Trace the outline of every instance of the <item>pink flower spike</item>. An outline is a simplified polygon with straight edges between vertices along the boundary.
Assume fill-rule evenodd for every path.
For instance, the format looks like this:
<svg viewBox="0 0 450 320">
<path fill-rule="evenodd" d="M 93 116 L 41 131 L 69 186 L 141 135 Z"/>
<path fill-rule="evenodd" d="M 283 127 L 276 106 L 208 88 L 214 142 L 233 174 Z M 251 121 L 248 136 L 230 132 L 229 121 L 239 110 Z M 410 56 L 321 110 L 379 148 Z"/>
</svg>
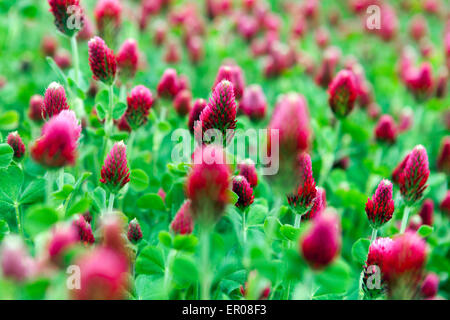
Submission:
<svg viewBox="0 0 450 320">
<path fill-rule="evenodd" d="M 238 195 L 238 200 L 235 205 L 235 206 L 239 208 L 244 209 L 251 205 L 253 203 L 254 199 L 253 190 L 252 188 L 245 177 L 243 176 L 237 175 L 239 176 L 234 177 L 232 183 L 232 191 Z"/>
<path fill-rule="evenodd" d="M 353 110 L 355 101 L 357 97 L 357 88 L 354 75 L 351 71 L 347 70 L 341 70 L 335 77 L 330 84 L 328 90 L 329 100 L 329 104 L 334 114 L 339 118 L 345 117 Z"/>
<path fill-rule="evenodd" d="M 392 198 L 393 190 L 392 184 L 389 180 L 384 179 L 380 183 L 377 188 L 374 195 L 367 201 L 365 209 L 370 224 L 372 228 L 377 229 L 383 225 L 391 219 L 394 211 L 394 202 Z"/>
<path fill-rule="evenodd" d="M 411 205 L 422 198 L 423 193 L 427 186 L 426 184 L 430 173 L 429 169 L 428 156 L 426 150 L 422 145 L 418 145 L 410 153 L 403 172 L 400 176 L 400 180 L 399 182 L 401 195 L 407 204 Z"/>
<path fill-rule="evenodd" d="M 8 134 L 7 141 L 8 145 L 10 145 L 14 152 L 14 159 L 18 161 L 20 161 L 23 157 L 25 153 L 25 146 L 20 136 L 17 131 L 13 132 L 12 132 Z"/>
<path fill-rule="evenodd" d="M 237 167 L 239 171 L 239 175 L 241 175 L 245 177 L 249 183 L 252 188 L 256 187 L 258 183 L 258 176 L 256 171 L 255 164 L 251 159 L 246 159 L 237 165 Z"/>
<path fill-rule="evenodd" d="M 377 140 L 377 141 L 384 142 L 390 144 L 391 144 L 395 143 L 397 136 L 397 132 L 396 125 L 393 118 L 389 115 L 384 115 L 382 116 L 381 116 L 375 128 L 375 136 Z"/>
<path fill-rule="evenodd" d="M 120 77 L 127 80 L 131 80 L 135 76 L 138 66 L 139 58 L 139 54 L 137 44 L 134 39 L 127 39 L 122 45 L 118 52 L 116 57 L 119 76 Z"/>
<path fill-rule="evenodd" d="M 158 96 L 160 97 L 169 98 L 174 98 L 179 91 L 179 82 L 176 70 L 171 68 L 167 68 L 164 72 L 157 87 Z"/>
<path fill-rule="evenodd" d="M 149 112 L 154 102 L 152 94 L 150 90 L 146 87 L 142 85 L 138 85 L 132 89 L 130 93 L 127 98 L 127 108 L 123 117 L 124 117 L 129 126 L 134 130 L 135 130 L 143 125 L 147 122 Z"/>
<path fill-rule="evenodd" d="M 190 200 L 186 200 L 180 208 L 176 214 L 172 222 L 171 223 L 170 227 L 175 233 L 180 234 L 191 234 L 193 230 L 194 226 L 194 225 L 190 210 L 191 202 Z"/>
<path fill-rule="evenodd" d="M 267 106 L 266 98 L 263 92 L 261 87 L 258 85 L 252 85 L 247 87 L 240 102 L 239 106 L 239 110 L 246 115 L 252 120 L 257 120 L 262 119 L 265 117 Z"/>
<path fill-rule="evenodd" d="M 194 131 L 194 126 L 195 122 L 199 120 L 200 115 L 204 108 L 206 107 L 207 103 L 204 99 L 197 99 L 194 103 L 194 104 L 189 114 L 188 127 L 192 134 Z"/>
<path fill-rule="evenodd" d="M 445 136 L 447 137 L 444 137 L 441 143 L 440 151 L 437 158 L 437 166 L 438 170 L 443 172 L 447 174 L 447 175 L 450 174 L 450 136 Z"/>
<path fill-rule="evenodd" d="M 113 51 L 106 44 L 102 38 L 96 36 L 88 42 L 89 64 L 93 74 L 93 79 L 96 80 L 101 81 L 107 85 L 112 85 L 115 81 L 117 65 L 116 58 Z"/>
<path fill-rule="evenodd" d="M 103 166 L 101 170 L 101 177 L 100 181 L 108 188 L 111 193 L 116 193 L 130 181 L 129 175 L 130 175 L 127 163 L 126 154 L 126 147 L 123 142 L 119 142 L 114 144 L 114 145 L 107 157 Z"/>
<path fill-rule="evenodd" d="M 136 244 L 141 240 L 143 236 L 140 225 L 136 218 L 134 218 L 129 224 L 128 226 L 127 237 L 130 242 L 134 244 Z"/>
<path fill-rule="evenodd" d="M 69 109 L 69 105 L 67 103 L 66 93 L 63 86 L 56 82 L 52 82 L 46 90 L 43 103 L 42 113 L 42 117 L 47 120 L 54 116 L 59 114 L 61 111 Z"/>
<path fill-rule="evenodd" d="M 309 155 L 305 152 L 298 155 L 298 172 L 296 174 L 299 180 L 297 190 L 293 193 L 287 195 L 289 205 L 293 208 L 295 212 L 302 215 L 305 214 L 312 204 L 316 196 L 317 191 L 315 182 L 313 177 L 312 170 L 311 159 Z"/>
</svg>

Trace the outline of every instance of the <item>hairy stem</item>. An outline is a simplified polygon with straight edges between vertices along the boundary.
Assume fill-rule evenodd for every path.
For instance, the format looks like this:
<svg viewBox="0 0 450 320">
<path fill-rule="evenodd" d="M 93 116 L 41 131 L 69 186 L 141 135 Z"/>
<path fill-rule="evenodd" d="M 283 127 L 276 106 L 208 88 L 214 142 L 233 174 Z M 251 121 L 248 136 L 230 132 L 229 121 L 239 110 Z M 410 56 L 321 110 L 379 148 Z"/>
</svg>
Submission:
<svg viewBox="0 0 450 320">
<path fill-rule="evenodd" d="M 408 206 L 405 206 L 403 214 L 403 218 L 402 219 L 400 233 L 403 234 L 405 232 L 407 225 L 409 217 L 410 209 L 412 209 Z"/>
<path fill-rule="evenodd" d="M 112 192 L 111 192 L 109 197 L 108 206 L 108 213 L 112 213 L 113 211 L 114 206 L 115 194 Z"/>
<path fill-rule="evenodd" d="M 200 294 L 201 300 L 210 300 L 210 287 L 211 283 L 210 274 L 211 276 L 210 269 L 210 232 L 211 230 L 209 226 L 204 225 L 200 225 L 200 244 L 201 248 L 200 257 L 202 269 L 203 273 L 201 283 L 201 292 Z"/>
<path fill-rule="evenodd" d="M 75 79 L 74 79 L 78 87 L 79 85 L 80 77 L 79 62 L 79 58 L 77 45 L 76 34 L 72 36 L 70 40 L 73 60 L 74 73 Z"/>
<path fill-rule="evenodd" d="M 378 229 L 374 228 L 372 230 L 371 239 L 371 243 L 376 240 Z"/>
</svg>

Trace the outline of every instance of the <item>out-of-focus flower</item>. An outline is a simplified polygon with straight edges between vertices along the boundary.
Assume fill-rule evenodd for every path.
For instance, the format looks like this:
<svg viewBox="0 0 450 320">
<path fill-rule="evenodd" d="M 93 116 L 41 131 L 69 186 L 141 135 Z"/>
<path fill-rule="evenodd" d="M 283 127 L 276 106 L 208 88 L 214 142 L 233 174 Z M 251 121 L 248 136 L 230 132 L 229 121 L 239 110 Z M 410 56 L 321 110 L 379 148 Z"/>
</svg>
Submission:
<svg viewBox="0 0 450 320">
<path fill-rule="evenodd" d="M 54 21 L 55 25 L 60 32 L 70 37 L 71 37 L 75 34 L 80 30 L 81 30 L 84 24 L 85 17 L 83 9 L 80 5 L 79 0 L 48 0 L 50 11 L 54 17 Z"/>
<path fill-rule="evenodd" d="M 169 41 L 166 46 L 166 48 L 164 56 L 164 61 L 169 64 L 175 64 L 179 62 L 181 58 L 181 54 L 179 45 L 177 42 L 173 41 Z"/>
<path fill-rule="evenodd" d="M 445 136 L 447 137 L 444 137 L 441 143 L 440 151 L 437 158 L 437 169 L 447 174 L 450 174 L 450 136 Z"/>
<path fill-rule="evenodd" d="M 54 60 L 58 67 L 64 70 L 69 68 L 70 67 L 72 63 L 71 58 L 71 56 L 69 52 L 65 50 L 59 50 L 54 56 Z"/>
<path fill-rule="evenodd" d="M 325 50 L 322 62 L 319 68 L 315 77 L 315 82 L 319 85 L 324 88 L 328 88 L 329 85 L 333 79 L 335 75 L 335 69 L 340 59 L 341 53 L 340 49 L 332 46 Z"/>
<path fill-rule="evenodd" d="M 176 70 L 172 69 L 173 68 L 169 68 L 164 71 L 164 72 L 158 84 L 157 88 L 158 96 L 168 98 L 174 98 L 179 91 L 179 83 L 177 74 Z"/>
<path fill-rule="evenodd" d="M 438 78 L 437 76 L 436 85 L 436 97 L 439 98 L 443 98 L 446 96 L 447 92 L 447 91 L 448 71 L 446 67 L 442 67 L 444 68 L 439 69 Z"/>
<path fill-rule="evenodd" d="M 428 27 L 426 19 L 421 15 L 419 14 L 420 15 L 416 15 L 411 19 L 409 27 L 410 36 L 415 40 L 418 41 L 424 37 L 428 32 Z"/>
<path fill-rule="evenodd" d="M 71 225 L 67 226 L 56 226 L 52 231 L 51 237 L 49 241 L 47 249 L 50 260 L 56 264 L 60 264 L 62 262 L 63 256 L 67 250 L 74 246 L 79 240 L 77 236 L 76 229 Z"/>
<path fill-rule="evenodd" d="M 160 46 L 163 44 L 166 38 L 167 31 L 167 27 L 166 25 L 162 23 L 158 23 L 155 27 L 154 36 L 154 41 L 155 45 Z"/>
<path fill-rule="evenodd" d="M 421 100 L 429 97 L 432 92 L 433 86 L 433 78 L 431 65 L 427 62 L 424 62 L 419 69 L 412 68 L 406 73 L 404 81 L 409 90 L 413 93 L 417 100 Z"/>
<path fill-rule="evenodd" d="M 94 37 L 88 42 L 89 54 L 89 64 L 92 71 L 94 80 L 98 80 L 103 82 L 108 85 L 110 85 L 114 82 L 116 74 L 117 65 L 116 58 L 113 51 L 106 44 L 102 39 L 98 37 Z"/>
<path fill-rule="evenodd" d="M 264 119 L 267 108 L 267 103 L 266 98 L 262 90 L 261 86 L 257 85 L 251 85 L 247 87 L 239 104 L 239 110 L 253 120 Z"/>
<path fill-rule="evenodd" d="M 105 162 L 101 170 L 101 177 L 100 182 L 102 182 L 112 193 L 116 193 L 130 181 L 129 175 L 129 171 L 127 163 L 126 154 L 126 147 L 123 142 L 115 143 L 107 157 L 106 156 Z"/>
<path fill-rule="evenodd" d="M 138 85 L 132 89 L 130 94 L 127 97 L 127 108 L 123 117 L 131 128 L 135 130 L 143 125 L 147 122 L 149 111 L 152 106 L 153 102 L 153 98 L 150 90 L 142 85 Z"/>
<path fill-rule="evenodd" d="M 93 244 L 95 241 L 94 235 L 92 231 L 91 225 L 85 220 L 85 216 L 84 215 L 80 215 L 74 220 L 73 220 L 72 224 L 75 228 L 77 230 L 78 236 L 78 240 L 85 244 Z"/>
<path fill-rule="evenodd" d="M 434 205 L 434 203 L 432 199 L 425 199 L 423 203 L 421 208 L 419 212 L 419 216 L 421 217 L 421 221 L 423 225 L 426 225 L 433 226 Z"/>
<path fill-rule="evenodd" d="M 52 36 L 47 35 L 42 38 L 41 45 L 41 49 L 42 53 L 46 56 L 50 56 L 52 57 L 55 53 L 57 49 L 58 45 L 58 44 L 55 38 Z"/>
<path fill-rule="evenodd" d="M 183 117 L 190 113 L 191 108 L 191 104 L 192 96 L 190 91 L 186 89 L 179 92 L 178 92 L 173 102 L 175 110 L 177 114 Z"/>
<path fill-rule="evenodd" d="M 249 41 L 256 35 L 259 30 L 259 25 L 257 19 L 250 15 L 242 14 L 238 16 L 237 21 L 237 30 L 240 35 L 246 40 Z"/>
<path fill-rule="evenodd" d="M 437 295 L 439 284 L 439 277 L 434 273 L 428 273 L 423 282 L 421 287 L 421 291 L 422 295 L 426 298 L 432 298 Z"/>
<path fill-rule="evenodd" d="M 217 86 L 220 83 L 224 80 L 227 80 L 232 83 L 233 87 L 234 95 L 237 100 L 241 99 L 244 92 L 245 86 L 245 82 L 242 70 L 239 66 L 229 65 L 224 65 L 219 68 L 212 90 L 214 90 Z"/>
<path fill-rule="evenodd" d="M 115 39 L 120 29 L 121 25 L 122 6 L 120 0 L 99 0 L 96 5 L 94 12 L 94 15 L 99 33 L 101 38 L 105 39 L 110 46 L 114 46 Z"/>
<path fill-rule="evenodd" d="M 395 143 L 397 136 L 397 131 L 395 122 L 391 115 L 384 115 L 382 116 L 381 116 L 376 126 L 374 131 L 377 141 L 384 142 L 391 144 Z"/>
<path fill-rule="evenodd" d="M 39 122 L 43 120 L 44 99 L 41 95 L 35 94 L 30 98 L 28 115 L 30 119 L 34 121 Z"/>
<path fill-rule="evenodd" d="M 3 239 L 0 246 L 0 264 L 3 277 L 12 279 L 16 281 L 23 281 L 31 277 L 35 271 L 35 263 L 28 253 L 26 247 L 21 239 L 18 235 L 10 234 Z"/>
<path fill-rule="evenodd" d="M 365 209 L 369 222 L 373 229 L 377 229 L 383 225 L 391 219 L 394 211 L 394 202 L 392 198 L 393 190 L 392 184 L 389 180 L 384 179 L 380 183 L 377 188 L 374 195 L 367 201 Z"/>
<path fill-rule="evenodd" d="M 320 28 L 316 30 L 315 35 L 315 40 L 318 47 L 323 49 L 328 46 L 329 40 L 329 33 L 327 29 L 323 28 Z"/>
<path fill-rule="evenodd" d="M 206 100 L 202 99 L 199 99 L 195 100 L 194 104 L 189 114 L 188 127 L 192 134 L 194 132 L 194 128 L 195 122 L 199 120 L 200 116 L 201 113 L 206 106 L 207 104 Z"/>
<path fill-rule="evenodd" d="M 170 227 L 175 233 L 182 234 L 191 234 L 193 230 L 194 226 L 192 216 L 190 210 L 191 202 L 192 201 L 189 200 L 185 201 L 176 214 L 172 222 L 171 223 Z"/>
<path fill-rule="evenodd" d="M 404 108 L 401 112 L 399 118 L 398 131 L 400 132 L 404 132 L 408 130 L 412 127 L 414 115 L 411 109 L 412 108 Z"/>
<path fill-rule="evenodd" d="M 42 111 L 42 117 L 47 120 L 52 117 L 57 115 L 64 110 L 69 109 L 69 105 L 67 103 L 66 93 L 63 86 L 56 82 L 52 82 L 46 90 L 44 97 Z"/>
<path fill-rule="evenodd" d="M 346 116 L 353 110 L 355 101 L 357 97 L 357 89 L 354 75 L 351 71 L 347 70 L 341 70 L 335 77 L 330 84 L 328 90 L 329 100 L 329 105 L 336 117 L 341 118 Z"/>
<path fill-rule="evenodd" d="M 294 174 L 298 180 L 298 185 L 296 190 L 292 193 L 287 195 L 287 199 L 289 204 L 294 210 L 297 214 L 304 214 L 309 208 L 313 203 L 317 191 L 315 182 L 312 173 L 311 157 L 305 152 L 299 154 L 295 169 L 299 171 Z"/>
<path fill-rule="evenodd" d="M 232 191 L 238 195 L 238 200 L 235 205 L 237 207 L 243 209 L 247 208 L 247 207 L 253 203 L 254 199 L 253 190 L 246 178 L 244 176 L 238 175 L 233 178 L 232 185 Z"/>
<path fill-rule="evenodd" d="M 256 171 L 255 164 L 251 159 L 246 159 L 238 164 L 237 167 L 239 171 L 239 175 L 244 176 L 247 180 L 252 188 L 256 187 L 258 183 L 258 176 Z"/>
<path fill-rule="evenodd" d="M 189 57 L 191 62 L 195 64 L 199 62 L 203 59 L 204 55 L 204 43 L 201 37 L 196 35 L 190 37 L 189 38 L 186 45 L 188 50 Z"/>
<path fill-rule="evenodd" d="M 312 268 L 317 269 L 322 269 L 331 263 L 337 256 L 341 246 L 340 223 L 335 213 L 325 211 L 316 218 L 312 220 L 312 226 L 300 240 L 300 246 L 302 255 Z"/>
<path fill-rule="evenodd" d="M 25 153 L 25 146 L 20 136 L 17 131 L 8 134 L 7 138 L 7 142 L 9 146 L 10 145 L 14 152 L 14 158 L 16 161 L 20 161 L 23 157 Z"/>
<path fill-rule="evenodd" d="M 135 218 L 129 223 L 128 227 L 127 236 L 128 240 L 134 244 L 136 244 L 141 240 L 143 236 L 140 225 L 139 224 L 136 218 Z"/>
<path fill-rule="evenodd" d="M 87 17 L 89 16 L 85 16 L 84 23 L 83 27 L 81 29 L 78 33 L 77 35 L 77 39 L 85 41 L 87 41 L 93 37 L 94 35 L 94 27 L 91 20 Z"/>
<path fill-rule="evenodd" d="M 137 70 L 139 59 L 139 54 L 137 44 L 134 39 L 127 39 L 122 45 L 118 52 L 116 57 L 119 77 L 126 79 L 130 79 L 134 78 Z"/>
<path fill-rule="evenodd" d="M 440 210 L 448 215 L 450 215 L 450 189 L 446 194 L 440 205 Z"/>
<path fill-rule="evenodd" d="M 400 176 L 399 182 L 401 195 L 407 204 L 411 205 L 421 198 L 425 189 L 428 188 L 426 184 L 430 173 L 429 169 L 428 156 L 426 150 L 422 145 L 417 145 L 410 153 L 405 165 L 403 172 Z"/>
</svg>

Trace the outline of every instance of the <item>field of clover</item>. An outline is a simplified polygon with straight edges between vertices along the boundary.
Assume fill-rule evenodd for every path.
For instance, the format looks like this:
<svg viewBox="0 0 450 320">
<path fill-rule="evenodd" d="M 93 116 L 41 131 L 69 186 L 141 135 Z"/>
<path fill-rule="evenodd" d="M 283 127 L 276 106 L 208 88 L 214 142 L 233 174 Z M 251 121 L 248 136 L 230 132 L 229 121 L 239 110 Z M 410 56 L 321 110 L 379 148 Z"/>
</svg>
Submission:
<svg viewBox="0 0 450 320">
<path fill-rule="evenodd" d="M 0 299 L 448 299 L 450 295 L 450 96 L 446 90 L 450 63 L 450 2 L 443 0 L 195 0 L 17 0 L 0 2 Z M 244 155 L 232 151 L 239 133 L 258 132 L 257 139 L 245 137 Z M 181 150 L 183 136 L 191 148 Z"/>
</svg>

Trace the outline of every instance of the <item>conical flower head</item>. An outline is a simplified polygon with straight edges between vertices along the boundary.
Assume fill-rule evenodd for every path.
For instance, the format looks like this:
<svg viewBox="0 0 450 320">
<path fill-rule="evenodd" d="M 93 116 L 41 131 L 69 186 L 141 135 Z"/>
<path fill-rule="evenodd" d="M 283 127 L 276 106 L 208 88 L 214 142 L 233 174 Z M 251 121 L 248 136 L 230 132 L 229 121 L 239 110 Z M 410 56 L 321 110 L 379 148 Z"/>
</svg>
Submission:
<svg viewBox="0 0 450 320">
<path fill-rule="evenodd" d="M 95 241 L 94 235 L 92 231 L 91 225 L 86 221 L 84 216 L 82 215 L 78 215 L 78 217 L 74 220 L 73 220 L 72 224 L 75 228 L 77 230 L 78 236 L 78 240 L 85 244 L 93 244 Z"/>
<path fill-rule="evenodd" d="M 127 236 L 128 240 L 134 244 L 136 244 L 141 240 L 143 236 L 140 225 L 135 217 L 129 224 L 128 227 Z"/>
<path fill-rule="evenodd" d="M 405 168 L 407 162 L 409 158 L 409 152 L 404 158 L 397 166 L 392 173 L 392 180 L 395 184 L 399 185 L 401 176 L 402 175 Z"/>
<path fill-rule="evenodd" d="M 245 82 L 241 68 L 239 66 L 229 65 L 224 65 L 219 68 L 214 84 L 212 89 L 214 90 L 221 81 L 226 80 L 230 81 L 233 86 L 233 90 L 235 98 L 239 100 L 243 96 L 245 86 Z"/>
<path fill-rule="evenodd" d="M 32 120 L 38 122 L 42 121 L 43 119 L 43 115 L 44 99 L 41 95 L 35 94 L 37 95 L 34 95 L 30 98 L 29 107 L 28 117 Z"/>
<path fill-rule="evenodd" d="M 236 117 L 237 111 L 232 83 L 226 80 L 222 80 L 215 88 L 207 106 L 202 112 L 199 119 L 194 128 L 195 134 L 198 138 L 202 137 L 202 141 L 205 140 L 204 134 L 208 135 L 208 130 L 218 130 L 222 135 L 224 143 L 233 137 L 229 134 L 233 134 L 236 127 Z M 227 138 L 227 132 L 229 135 Z"/>
<path fill-rule="evenodd" d="M 69 109 L 69 105 L 67 103 L 66 93 L 64 87 L 58 83 L 52 82 L 46 90 L 44 97 L 42 112 L 42 117 L 47 120 L 54 116 L 58 115 L 61 111 Z"/>
<path fill-rule="evenodd" d="M 316 187 L 316 195 L 314 199 L 310 210 L 302 216 L 302 221 L 306 221 L 314 219 L 322 213 L 325 209 L 327 204 L 326 199 L 326 193 L 324 189 L 320 187 Z"/>
<path fill-rule="evenodd" d="M 71 37 L 83 28 L 84 24 L 85 16 L 82 8 L 80 5 L 79 0 L 48 0 L 50 11 L 54 17 L 54 21 L 55 25 L 60 32 L 70 37 Z"/>
<path fill-rule="evenodd" d="M 191 234 L 193 230 L 194 226 L 193 220 L 192 217 L 190 210 L 191 202 L 190 200 L 186 200 L 180 208 L 176 214 L 172 222 L 171 223 L 170 227 L 175 233 L 180 234 Z"/>
<path fill-rule="evenodd" d="M 256 171 L 255 164 L 252 159 L 246 159 L 238 164 L 237 167 L 239 171 L 239 175 L 244 176 L 247 180 L 252 188 L 256 187 L 258 183 L 258 176 Z"/>
<path fill-rule="evenodd" d="M 383 225 L 391 219 L 394 211 L 394 202 L 392 198 L 393 190 L 392 184 L 389 180 L 383 179 L 379 184 L 372 198 L 369 198 L 366 204 L 365 210 L 371 227 L 377 229 Z"/>
<path fill-rule="evenodd" d="M 194 103 L 194 104 L 189 114 L 188 127 L 192 134 L 194 131 L 194 125 L 197 120 L 198 122 L 201 113 L 206 106 L 207 104 L 206 100 L 202 99 L 197 99 Z"/>
<path fill-rule="evenodd" d="M 421 65 L 419 69 L 412 68 L 406 73 L 405 78 L 405 82 L 407 87 L 413 94 L 418 101 L 423 100 L 430 96 L 432 92 L 433 86 L 433 80 L 432 69 L 431 65 L 427 62 L 426 62 Z"/>
<path fill-rule="evenodd" d="M 450 189 L 446 194 L 440 205 L 440 210 L 448 215 L 450 215 Z"/>
<path fill-rule="evenodd" d="M 13 132 L 12 132 L 8 135 L 7 140 L 8 145 L 10 145 L 14 152 L 14 159 L 18 161 L 22 159 L 25 153 L 25 146 L 20 136 L 17 131 Z"/>
<path fill-rule="evenodd" d="M 440 151 L 437 160 L 437 168 L 441 171 L 447 174 L 450 174 L 450 136 L 445 136 L 442 141 Z"/>
<path fill-rule="evenodd" d="M 422 225 L 426 225 L 433 226 L 434 207 L 434 203 L 432 199 L 426 199 L 423 203 L 421 209 L 419 213 L 419 215 L 421 218 Z"/>
<path fill-rule="evenodd" d="M 80 136 L 81 128 L 73 112 L 74 111 L 65 110 L 58 115 L 52 118 L 43 126 L 41 136 L 31 148 L 31 155 L 35 161 L 47 167 L 54 168 L 59 168 L 68 165 L 74 165 L 75 163 L 77 152 L 78 140 Z"/>
<path fill-rule="evenodd" d="M 312 221 L 312 226 L 300 240 L 300 244 L 301 252 L 304 258 L 313 269 L 321 269 L 327 266 L 335 259 L 339 252 L 341 246 L 340 223 L 335 213 L 325 212 Z"/>
<path fill-rule="evenodd" d="M 230 177 L 231 175 L 229 167 L 226 162 L 226 156 L 224 150 L 219 146 L 213 145 L 207 146 L 199 146 L 193 155 L 193 167 L 187 178 L 186 187 L 186 195 L 191 201 L 191 212 L 194 219 L 203 224 L 208 224 L 213 223 L 221 217 L 226 205 L 229 201 L 229 196 L 228 191 L 230 187 Z"/>
<path fill-rule="evenodd" d="M 296 174 L 299 181 L 297 189 L 294 193 L 287 195 L 288 202 L 290 206 L 294 209 L 296 213 L 300 214 L 304 214 L 309 208 L 312 204 L 316 196 L 317 191 L 315 181 L 313 177 L 311 159 L 309 155 L 305 152 L 299 155 L 298 160 L 298 171 Z"/>
<path fill-rule="evenodd" d="M 149 111 L 154 101 L 152 95 L 151 91 L 143 85 L 138 85 L 132 89 L 131 93 L 127 96 L 127 108 L 124 116 L 127 122 L 131 128 L 135 130 L 147 122 Z"/>
<path fill-rule="evenodd" d="M 401 194 L 406 203 L 410 205 L 421 199 L 422 195 L 427 186 L 426 184 L 429 176 L 429 169 L 428 156 L 426 150 L 422 145 L 418 145 L 412 150 L 406 163 L 403 172 L 400 176 L 400 180 L 399 182 Z"/>
<path fill-rule="evenodd" d="M 102 182 L 112 193 L 116 193 L 130 181 L 126 155 L 126 146 L 122 141 L 117 143 L 116 142 L 105 160 L 105 162 L 101 170 L 101 177 L 100 182 Z"/>
<path fill-rule="evenodd" d="M 160 97 L 169 98 L 174 98 L 180 90 L 179 81 L 176 70 L 171 68 L 167 68 L 164 72 L 157 87 L 158 96 Z"/>
<path fill-rule="evenodd" d="M 139 55 L 137 44 L 134 39 L 127 39 L 122 45 L 118 52 L 116 57 L 119 76 L 122 79 L 128 80 L 134 78 L 138 67 Z"/>
<path fill-rule="evenodd" d="M 242 113 L 246 115 L 252 120 L 263 119 L 265 116 L 267 108 L 267 103 L 266 98 L 262 89 L 260 85 L 252 85 L 247 87 L 244 93 L 239 105 L 239 109 Z"/>
<path fill-rule="evenodd" d="M 421 286 L 421 293 L 423 297 L 427 298 L 431 298 L 435 297 L 438 291 L 439 283 L 439 277 L 434 273 L 429 273 L 425 278 Z"/>
<path fill-rule="evenodd" d="M 382 116 L 381 116 L 376 126 L 374 131 L 376 140 L 381 142 L 385 142 L 389 144 L 391 144 L 395 143 L 397 136 L 397 132 L 396 125 L 393 118 L 389 115 L 384 115 Z"/>
<path fill-rule="evenodd" d="M 115 44 L 116 38 L 120 30 L 121 24 L 122 6 L 120 0 L 99 0 L 96 6 L 94 11 L 94 15 L 99 32 L 101 37 L 106 40 L 108 44 L 113 46 Z"/>
<path fill-rule="evenodd" d="M 190 91 L 186 89 L 184 89 L 177 93 L 177 94 L 173 102 L 174 108 L 178 115 L 183 117 L 190 113 L 191 108 L 191 105 L 192 95 Z"/>
<path fill-rule="evenodd" d="M 238 200 L 235 205 L 235 206 L 239 208 L 244 209 L 253 203 L 254 199 L 253 190 L 246 178 L 243 176 L 237 175 L 239 176 L 234 177 L 232 183 L 232 191 L 238 195 Z"/>
<path fill-rule="evenodd" d="M 357 87 L 354 74 L 348 70 L 341 70 L 335 77 L 330 84 L 328 89 L 329 105 L 336 117 L 341 118 L 345 117 L 353 110 L 356 98 L 357 98 Z"/>
<path fill-rule="evenodd" d="M 51 237 L 48 243 L 47 248 L 48 255 L 51 261 L 57 264 L 61 263 L 64 255 L 67 250 L 74 246 L 78 241 L 77 233 L 75 228 L 71 225 L 67 226 L 61 226 L 57 225 L 52 231 Z"/>
<path fill-rule="evenodd" d="M 110 85 L 114 82 L 116 74 L 116 70 L 117 66 L 116 58 L 113 51 L 106 44 L 100 37 L 94 37 L 88 42 L 89 64 L 95 80 L 101 81 L 106 84 Z"/>
</svg>

